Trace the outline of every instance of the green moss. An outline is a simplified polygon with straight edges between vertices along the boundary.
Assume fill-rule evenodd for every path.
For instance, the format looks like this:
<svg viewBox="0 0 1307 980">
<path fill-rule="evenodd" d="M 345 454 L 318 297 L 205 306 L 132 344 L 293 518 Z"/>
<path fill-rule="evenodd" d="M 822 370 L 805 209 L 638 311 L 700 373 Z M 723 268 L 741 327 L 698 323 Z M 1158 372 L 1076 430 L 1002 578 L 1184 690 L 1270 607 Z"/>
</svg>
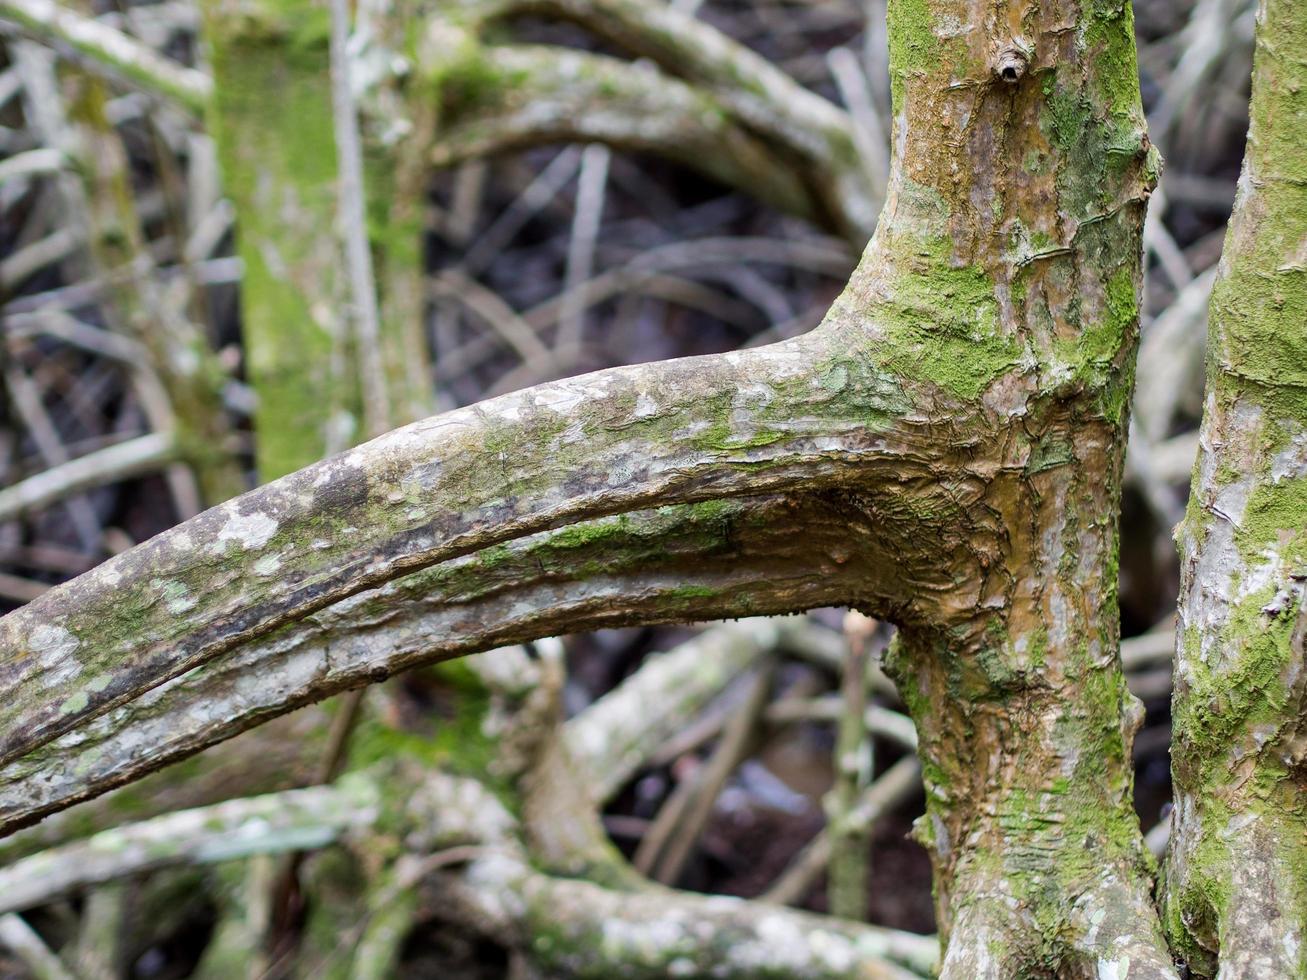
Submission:
<svg viewBox="0 0 1307 980">
<path fill-rule="evenodd" d="M 1111 114 L 1128 116 L 1135 121 L 1141 104 L 1133 14 L 1131 2 L 1101 4 L 1099 9 L 1092 13 L 1085 35 L 1093 81 L 1099 101 Z"/>
<path fill-rule="evenodd" d="M 1048 640 L 1047 629 L 1041 625 L 1030 635 L 1027 653 L 1031 667 L 1037 670 L 1043 668 L 1047 662 L 1048 648 Z"/>
<path fill-rule="evenodd" d="M 1255 58 L 1255 71 L 1262 83 L 1255 84 L 1251 111 L 1252 123 L 1256 138 L 1248 143 L 1248 155 L 1257 168 L 1259 179 L 1277 179 L 1276 195 L 1296 186 L 1297 192 L 1307 191 L 1307 81 L 1307 64 L 1301 55 L 1307 48 L 1307 5 L 1293 2 L 1267 4 L 1258 28 L 1258 43 Z M 1307 220 L 1301 209 L 1296 212 L 1281 208 L 1281 218 L 1302 226 Z"/>
<path fill-rule="evenodd" d="M 449 58 L 428 76 L 440 99 L 443 110 L 442 118 L 447 122 L 454 116 L 473 113 L 479 108 L 498 105 L 515 92 L 522 90 L 530 74 L 524 70 L 506 70 L 485 56 L 481 46 L 473 43 L 457 51 L 457 56 Z"/>
<path fill-rule="evenodd" d="M 1118 204 L 1116 197 L 1132 168 L 1138 167 L 1140 184 L 1155 178 L 1157 155 L 1148 151 L 1139 94 L 1130 15 L 1118 11 L 1106 18 L 1091 18 L 1084 39 L 1087 56 L 1093 66 L 1088 84 L 1079 71 L 1050 70 L 1041 81 L 1044 101 L 1039 123 L 1050 145 L 1084 163 L 1080 166 L 1057 169 L 1058 198 L 1062 208 L 1081 222 L 1098 220 Z"/>
<path fill-rule="evenodd" d="M 89 702 L 89 694 L 85 691 L 79 691 L 68 698 L 60 705 L 60 712 L 64 714 L 71 714 L 81 711 L 86 708 Z"/>
<path fill-rule="evenodd" d="M 1133 264 L 1119 267 L 1109 278 L 1106 284 L 1106 308 L 1102 318 L 1087 328 L 1082 339 L 1081 348 L 1085 357 L 1101 364 L 1108 362 L 1118 356 L 1136 328 L 1139 314 Z"/>
<path fill-rule="evenodd" d="M 1293 422 L 1297 430 L 1307 429 L 1307 279 L 1295 257 L 1307 232 L 1307 177 L 1302 185 L 1286 182 L 1265 189 L 1267 200 L 1246 217 L 1248 233 L 1228 238 L 1225 255 L 1228 271 L 1214 286 L 1212 300 L 1212 346 L 1219 354 L 1220 371 L 1213 379 L 1217 384 L 1232 387 L 1261 401 L 1274 419 Z M 1274 165 L 1285 166 L 1278 158 Z"/>
<path fill-rule="evenodd" d="M 719 594 L 719 590 L 707 586 L 686 585 L 674 587 L 664 594 L 670 598 L 688 600 L 703 598 L 710 598 Z"/>
<path fill-rule="evenodd" d="M 913 74 L 924 74 L 937 67 L 939 42 L 934 32 L 934 19 L 928 0 L 889 0 L 887 11 L 887 25 L 893 113 L 897 115 L 901 111 L 906 77 Z"/>
<path fill-rule="evenodd" d="M 422 670 L 429 695 L 435 698 L 430 727 L 419 731 L 400 730 L 376 719 L 363 719 L 351 737 L 348 764 L 351 770 L 362 769 L 381 762 L 392 763 L 408 759 L 429 767 L 435 766 L 493 781 L 491 766 L 497 752 L 497 741 L 486 729 L 486 718 L 490 709 L 491 693 L 465 660 L 451 660 Z"/>
<path fill-rule="evenodd" d="M 1031 448 L 1029 457 L 1026 462 L 1025 471 L 1027 475 L 1033 475 L 1063 466 L 1074 460 L 1074 446 L 1066 432 L 1059 430 L 1053 430 L 1035 441 Z"/>
<path fill-rule="evenodd" d="M 1228 904 L 1231 890 L 1229 865 L 1232 856 L 1214 828 L 1225 827 L 1231 816 L 1228 807 L 1217 799 L 1211 798 L 1201 802 L 1197 817 L 1203 830 L 1186 854 L 1186 873 L 1181 887 L 1166 889 L 1163 922 L 1170 941 L 1197 975 L 1210 976 L 1215 973 L 1216 961 L 1210 949 L 1215 947 L 1219 920 Z"/>
<path fill-rule="evenodd" d="M 1290 698 L 1283 679 L 1294 655 L 1291 644 L 1294 621 L 1293 609 L 1267 613 L 1276 590 L 1273 583 L 1242 598 L 1234 607 L 1219 639 L 1231 664 L 1218 672 L 1209 669 L 1201 655 L 1197 630 L 1190 628 L 1185 637 L 1189 677 L 1187 687 L 1178 694 L 1173 705 L 1173 758 L 1177 776 L 1189 785 L 1210 787 L 1225 782 L 1230 754 L 1250 729 L 1260 724 L 1280 724 Z"/>
<path fill-rule="evenodd" d="M 322 242 L 322 230 L 335 226 L 336 155 L 329 83 L 329 53 L 325 45 L 307 43 L 306 26 L 296 28 L 297 42 L 288 43 L 271 27 L 254 43 L 249 23 L 227 20 L 211 23 L 215 89 L 210 122 L 217 139 L 225 186 L 240 215 L 237 243 L 245 269 L 241 285 L 241 310 L 248 377 L 258 397 L 255 425 L 258 468 L 262 481 L 302 468 L 326 455 L 328 428 L 355 417 L 356 395 L 334 375 L 331 362 L 335 350 L 330 321 L 336 266 L 333 244 Z M 292 9 L 301 10 L 306 25 L 327 14 L 313 4 L 284 2 L 264 6 L 290 18 Z"/>
<path fill-rule="evenodd" d="M 1043 120 L 1043 127 L 1052 144 L 1065 153 L 1074 150 L 1092 121 L 1092 108 L 1086 96 L 1077 87 L 1059 84 L 1058 77 L 1054 71 L 1044 77 L 1042 90 L 1046 98 L 1046 113 Z"/>
<path fill-rule="evenodd" d="M 582 580 L 605 574 L 618 574 L 636 567 L 649 571 L 669 563 L 674 567 L 683 562 L 688 552 L 705 558 L 731 549 L 735 524 L 745 505 L 728 501 L 707 501 L 662 508 L 652 514 L 624 515 L 598 519 L 540 535 L 521 546 L 497 545 L 453 562 L 440 564 L 412 575 L 404 581 L 405 594 L 422 595 L 437 591 L 453 600 L 472 599 L 503 588 L 507 584 L 548 577 Z M 378 597 L 375 609 L 365 604 L 360 614 L 384 614 L 388 599 Z"/>
<path fill-rule="evenodd" d="M 968 401 L 976 399 L 990 383 L 1020 360 L 1023 349 L 1015 338 L 999 335 L 999 308 L 992 279 L 980 268 L 954 265 L 951 259 L 951 243 L 945 237 L 919 243 L 908 240 L 895 243 L 905 257 L 898 265 L 900 271 L 868 314 L 885 328 L 885 341 L 878 350 L 889 368 L 907 378 L 930 382 Z"/>
<path fill-rule="evenodd" d="M 1236 541 L 1242 558 L 1249 563 L 1262 560 L 1262 553 L 1269 546 L 1275 545 L 1281 554 L 1281 559 L 1289 566 L 1307 559 L 1307 476 L 1260 483 L 1250 496 L 1236 532 Z"/>
</svg>

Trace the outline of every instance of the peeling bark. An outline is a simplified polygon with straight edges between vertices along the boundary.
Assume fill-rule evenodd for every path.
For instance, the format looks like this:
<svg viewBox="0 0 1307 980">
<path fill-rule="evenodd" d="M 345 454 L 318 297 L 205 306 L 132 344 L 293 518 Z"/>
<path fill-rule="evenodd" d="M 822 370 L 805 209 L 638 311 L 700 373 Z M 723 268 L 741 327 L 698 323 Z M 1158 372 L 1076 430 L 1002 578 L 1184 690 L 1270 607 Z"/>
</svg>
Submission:
<svg viewBox="0 0 1307 980">
<path fill-rule="evenodd" d="M 1211 302 L 1206 397 L 1193 489 L 1179 537 L 1183 574 L 1177 630 L 1172 753 L 1176 799 L 1167 865 L 1165 908 L 1169 937 L 1197 975 L 1228 977 L 1307 976 L 1307 733 L 1303 721 L 1307 703 L 1307 326 L 1307 7 L 1289 0 L 1262 0 L 1258 13 L 1250 131 L 1238 194 Z"/>
</svg>

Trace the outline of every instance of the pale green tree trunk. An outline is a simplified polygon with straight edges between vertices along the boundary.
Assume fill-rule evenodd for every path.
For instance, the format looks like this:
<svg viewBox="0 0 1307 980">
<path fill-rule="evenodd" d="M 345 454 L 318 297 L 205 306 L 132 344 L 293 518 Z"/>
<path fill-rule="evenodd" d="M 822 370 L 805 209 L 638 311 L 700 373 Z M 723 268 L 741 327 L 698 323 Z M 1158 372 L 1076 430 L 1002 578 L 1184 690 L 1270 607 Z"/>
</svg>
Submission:
<svg viewBox="0 0 1307 980">
<path fill-rule="evenodd" d="M 426 168 L 407 141 L 373 148 L 367 170 L 372 208 L 367 230 L 342 226 L 338 153 L 333 111 L 330 11 L 315 0 L 266 0 L 253 4 L 205 2 L 205 35 L 215 78 L 208 117 L 218 145 L 226 191 L 236 205 L 238 247 L 245 268 L 240 291 L 248 378 L 258 397 L 255 425 L 258 470 L 262 481 L 280 476 L 430 411 L 428 359 L 422 329 L 420 220 Z M 342 237 L 347 234 L 367 234 L 381 272 L 383 317 L 375 341 L 352 329 L 358 314 L 349 291 Z M 379 356 L 385 393 L 370 417 L 362 368 Z"/>
<path fill-rule="evenodd" d="M 1258 16 L 1250 131 L 1238 194 L 1212 299 L 1208 344 L 1207 391 L 1198 461 L 1187 515 L 1179 533 L 1183 578 L 1177 636 L 1172 753 L 1176 798 L 1166 880 L 1166 924 L 1172 940 L 1198 974 L 1231 977 L 1307 977 L 1307 604 L 1303 603 L 1307 583 L 1307 6 L 1293 0 L 1261 0 Z"/>
</svg>

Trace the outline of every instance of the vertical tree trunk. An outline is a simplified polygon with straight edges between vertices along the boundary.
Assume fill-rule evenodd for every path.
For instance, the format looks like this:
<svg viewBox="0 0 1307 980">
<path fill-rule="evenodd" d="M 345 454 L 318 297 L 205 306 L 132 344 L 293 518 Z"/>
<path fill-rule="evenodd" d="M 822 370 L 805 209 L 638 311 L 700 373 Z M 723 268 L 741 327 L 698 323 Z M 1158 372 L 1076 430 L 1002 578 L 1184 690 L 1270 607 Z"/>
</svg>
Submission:
<svg viewBox="0 0 1307 980">
<path fill-rule="evenodd" d="M 259 397 L 256 425 L 258 470 L 265 481 L 295 470 L 371 435 L 362 425 L 358 366 L 362 354 L 351 332 L 339 232 L 338 171 L 332 107 L 329 11 L 313 0 L 262 0 L 254 5 L 217 0 L 205 4 L 205 28 L 215 78 L 210 120 L 218 142 L 226 189 L 236 205 L 238 247 L 245 266 L 241 294 L 248 376 Z M 401 139 L 391 146 L 374 147 L 367 171 L 372 209 L 370 226 L 381 282 L 394 288 L 382 293 L 381 355 L 393 412 L 383 428 L 413 420 L 429 411 L 427 357 L 422 335 L 420 214 L 425 169 L 416 163 L 408 141 Z"/>
<path fill-rule="evenodd" d="M 1136 341 L 1141 226 L 1157 163 L 1145 133 L 1137 83 L 1131 9 L 1127 0 L 980 3 L 973 0 L 890 0 L 889 27 L 896 161 L 880 229 L 845 297 L 899 344 L 890 361 L 905 373 L 926 377 L 964 408 L 951 428 L 922 436 L 954 441 L 962 474 L 940 511 L 959 531 L 941 538 L 938 562 L 955 570 L 954 588 L 912 601 L 889 665 L 919 727 L 929 804 L 919 832 L 935 860 L 938 920 L 949 941 L 942 975 L 949 978 L 1032 976 L 1172 976 L 1150 897 L 1150 869 L 1132 806 L 1130 744 L 1142 710 L 1126 689 L 1118 659 L 1117 509 Z M 988 462 L 962 462 L 982 442 Z"/>
<path fill-rule="evenodd" d="M 1250 129 L 1240 185 L 1211 303 L 1206 400 L 1193 491 L 1179 536 L 1183 576 L 1177 637 L 1172 751 L 1176 800 L 1167 872 L 1165 905 L 1167 932 L 1198 974 L 1228 977 L 1307 976 L 1307 672 L 1305 587 L 1307 583 L 1307 6 L 1296 0 L 1262 0 L 1258 14 Z"/>
</svg>

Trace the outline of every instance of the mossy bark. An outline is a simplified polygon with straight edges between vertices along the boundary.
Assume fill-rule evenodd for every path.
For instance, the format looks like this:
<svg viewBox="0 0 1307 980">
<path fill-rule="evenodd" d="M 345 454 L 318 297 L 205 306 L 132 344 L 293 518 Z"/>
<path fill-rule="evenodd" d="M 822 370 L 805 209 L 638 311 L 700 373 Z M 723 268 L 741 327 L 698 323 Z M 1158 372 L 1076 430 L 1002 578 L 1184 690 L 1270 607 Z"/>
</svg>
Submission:
<svg viewBox="0 0 1307 980">
<path fill-rule="evenodd" d="M 1177 636 L 1172 751 L 1176 799 L 1166 878 L 1166 924 L 1172 940 L 1197 975 L 1307 977 L 1307 707 L 1307 312 L 1307 7 L 1293 0 L 1262 0 L 1258 13 L 1250 130 L 1238 194 L 1212 298 L 1208 343 L 1207 392 L 1193 490 L 1179 537 L 1183 576 Z"/>
<path fill-rule="evenodd" d="M 881 196 L 857 153 L 851 120 L 844 110 L 800 84 L 757 53 L 676 6 L 629 0 L 452 0 L 440 8 L 444 19 L 418 64 L 448 76 L 453 128 L 449 146 L 437 148 L 437 158 L 469 155 L 477 143 L 486 150 L 568 139 L 660 152 L 777 206 L 827 226 L 860 251 L 875 227 Z M 634 63 L 555 49 L 484 45 L 479 39 L 502 20 L 524 16 L 571 20 L 638 61 Z"/>
<path fill-rule="evenodd" d="M 252 5 L 216 0 L 205 4 L 205 31 L 215 80 L 209 118 L 218 143 L 226 190 L 237 207 L 237 246 L 245 267 L 240 291 L 248 377 L 259 398 L 255 419 L 256 453 L 260 480 L 271 480 L 354 444 L 365 436 L 358 369 L 361 354 L 351 330 L 340 240 L 337 152 L 333 123 L 329 11 L 311 0 L 264 0 Z M 420 179 L 397 148 L 380 148 L 368 171 L 374 182 L 399 195 L 384 207 L 380 187 L 371 195 L 376 206 L 368 228 L 385 284 L 394 284 L 394 294 L 382 300 L 381 357 L 392 408 L 391 426 L 410 421 L 428 411 L 427 353 L 421 338 L 421 304 Z"/>
<path fill-rule="evenodd" d="M 978 4 L 896 0 L 889 7 L 896 161 L 881 229 L 840 305 L 881 325 L 877 344 L 888 363 L 974 409 L 966 424 L 954 417 L 959 449 L 973 443 L 986 464 L 959 480 L 932 518 L 944 528 L 930 557 L 953 570 L 952 588 L 936 593 L 919 588 L 888 665 L 918 725 L 929 801 L 919 833 L 934 857 L 939 920 L 949 940 L 944 976 L 1171 976 L 1149 896 L 1150 870 L 1132 807 L 1130 741 L 1143 712 L 1124 684 L 1118 659 L 1117 511 L 1136 338 L 1141 222 L 1158 163 L 1144 130 L 1136 77 L 1131 10 L 1127 2 Z"/>
</svg>

